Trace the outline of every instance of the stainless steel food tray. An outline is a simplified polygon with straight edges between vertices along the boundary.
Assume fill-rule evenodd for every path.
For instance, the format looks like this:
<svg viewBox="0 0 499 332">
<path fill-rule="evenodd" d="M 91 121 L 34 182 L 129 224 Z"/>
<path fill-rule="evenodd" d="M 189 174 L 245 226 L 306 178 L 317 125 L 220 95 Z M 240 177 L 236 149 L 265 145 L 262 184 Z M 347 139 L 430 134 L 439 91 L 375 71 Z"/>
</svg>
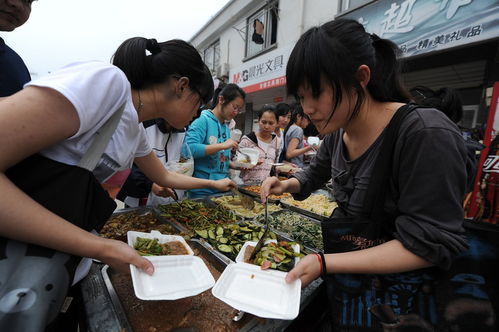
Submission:
<svg viewBox="0 0 499 332">
<path fill-rule="evenodd" d="M 317 220 L 320 221 L 324 221 L 328 220 L 331 216 L 325 216 L 317 214 L 311 211 L 300 208 L 288 203 L 287 203 L 283 200 L 280 201 L 281 205 L 289 210 L 297 212 L 301 214 Z M 319 189 L 319 190 L 313 192 L 312 194 L 320 194 L 324 195 L 328 197 L 334 202 L 334 198 L 332 194 L 328 191 L 323 189 Z"/>
<path fill-rule="evenodd" d="M 238 188 L 240 192 L 249 196 L 252 196 L 256 201 L 261 202 L 260 195 L 254 192 L 248 190 L 245 188 L 251 185 L 242 185 L 244 186 L 239 186 Z M 279 204 L 279 202 L 282 200 L 280 199 L 267 198 L 270 203 Z M 255 184 L 258 185 L 262 185 L 260 184 Z"/>
<path fill-rule="evenodd" d="M 189 229 L 184 225 L 184 224 L 176 220 L 174 220 L 167 218 L 162 215 L 162 212 L 159 207 L 154 207 L 154 208 L 159 216 L 159 218 L 162 218 L 163 220 L 167 220 L 175 224 L 177 228 L 181 229 L 184 232 L 190 233 L 193 231 Z M 210 195 L 206 197 L 193 199 L 188 199 L 191 201 L 202 203 L 208 206 L 214 207 L 218 205 L 209 199 Z M 244 220 L 246 220 L 245 219 L 238 215 L 234 213 L 233 214 L 235 218 L 234 223 L 240 222 Z M 178 204 L 175 202 L 171 202 L 173 203 L 165 204 L 166 205 Z M 179 201 L 180 203 L 183 201 Z M 216 194 L 219 195 L 221 194 Z"/>
<path fill-rule="evenodd" d="M 225 196 L 235 196 L 235 194 L 231 192 L 227 193 L 226 193 L 205 197 L 213 204 L 218 204 L 212 199 L 215 198 Z M 234 211 L 232 212 L 240 219 L 246 221 L 252 221 L 260 217 L 263 216 L 263 211 L 261 215 L 261 216 L 256 216 L 252 217 L 244 216 Z M 253 195 L 252 195 L 247 194 L 256 202 L 261 203 L 261 200 L 257 197 Z M 269 203 L 272 204 L 279 206 L 278 201 L 269 200 Z M 281 211 L 275 211 L 273 212 L 269 212 L 269 214 L 273 214 Z M 245 194 L 245 192 L 241 191 L 241 193 Z"/>
<path fill-rule="evenodd" d="M 184 227 L 177 223 L 172 222 L 166 218 L 162 217 L 160 211 L 156 208 L 152 206 L 140 206 L 142 207 L 130 208 L 126 208 L 117 210 L 111 215 L 110 219 L 116 216 L 131 213 L 135 213 L 141 216 L 148 214 L 152 214 L 157 218 L 160 223 L 165 223 L 170 225 L 176 229 L 180 232 L 184 231 Z"/>
<path fill-rule="evenodd" d="M 102 277 L 117 317 L 120 323 L 120 328 L 124 328 L 128 332 L 134 331 L 129 323 L 121 302 L 114 288 L 110 277 L 113 272 L 107 264 L 101 270 Z M 216 269 L 221 273 L 227 265 L 231 263 L 225 256 L 221 255 L 216 251 L 202 243 L 197 239 L 193 239 L 188 242 L 192 249 L 196 249 L 200 251 L 200 255 L 204 257 Z M 239 331 L 248 331 L 250 330 L 259 323 L 256 317 L 251 317 Z"/>
<path fill-rule="evenodd" d="M 301 241 L 296 239 L 290 234 L 286 232 L 276 228 L 270 225 L 270 230 L 277 234 L 276 235 L 281 237 L 288 241 L 293 241 L 301 244 L 305 249 L 305 253 L 315 253 L 319 251 L 319 249 L 302 243 Z M 306 219 L 311 222 L 316 224 L 320 226 L 321 222 L 316 219 L 289 209 L 284 209 L 273 214 L 272 217 L 277 217 L 281 214 L 286 213 L 294 213 Z M 260 226 L 264 226 L 261 220 L 255 220 L 254 223 Z"/>
</svg>

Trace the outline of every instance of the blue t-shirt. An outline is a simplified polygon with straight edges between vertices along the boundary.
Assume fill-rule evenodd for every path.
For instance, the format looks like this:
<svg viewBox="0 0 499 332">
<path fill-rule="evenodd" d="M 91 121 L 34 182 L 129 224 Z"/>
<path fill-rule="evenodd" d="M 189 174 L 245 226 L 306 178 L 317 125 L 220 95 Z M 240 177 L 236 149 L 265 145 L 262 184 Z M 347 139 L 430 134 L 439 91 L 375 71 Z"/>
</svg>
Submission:
<svg viewBox="0 0 499 332">
<path fill-rule="evenodd" d="M 29 72 L 24 62 L 18 54 L 5 44 L 4 40 L 0 37 L 0 97 L 4 97 L 9 96 L 23 89 L 24 84 L 25 84 L 31 80 Z"/>
</svg>

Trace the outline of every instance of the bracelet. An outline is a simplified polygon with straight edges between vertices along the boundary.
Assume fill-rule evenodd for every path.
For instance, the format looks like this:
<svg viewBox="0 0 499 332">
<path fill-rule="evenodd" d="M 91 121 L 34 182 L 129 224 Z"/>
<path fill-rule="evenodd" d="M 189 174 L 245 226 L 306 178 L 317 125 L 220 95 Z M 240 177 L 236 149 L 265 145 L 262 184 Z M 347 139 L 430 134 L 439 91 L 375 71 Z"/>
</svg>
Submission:
<svg viewBox="0 0 499 332">
<path fill-rule="evenodd" d="M 320 265 L 320 276 L 324 275 L 323 274 L 323 263 L 321 257 L 318 253 L 315 253 L 315 254 Z"/>
<path fill-rule="evenodd" d="M 324 254 L 323 252 L 319 252 L 319 253 L 321 260 L 322 275 L 325 276 L 327 273 L 326 263 Z"/>
</svg>

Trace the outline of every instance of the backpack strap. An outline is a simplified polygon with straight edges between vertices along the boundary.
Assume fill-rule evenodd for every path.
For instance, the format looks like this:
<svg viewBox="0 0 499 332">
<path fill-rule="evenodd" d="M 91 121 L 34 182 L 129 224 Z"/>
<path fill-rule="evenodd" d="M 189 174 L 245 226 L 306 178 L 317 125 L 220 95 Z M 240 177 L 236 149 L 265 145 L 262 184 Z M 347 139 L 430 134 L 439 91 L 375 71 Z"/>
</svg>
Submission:
<svg viewBox="0 0 499 332">
<path fill-rule="evenodd" d="M 381 146 L 380 151 L 373 168 L 367 192 L 364 203 L 363 215 L 368 217 L 374 222 L 381 222 L 385 216 L 384 205 L 386 193 L 389 186 L 389 179 L 392 174 L 393 168 L 393 153 L 399 134 L 400 126 L 407 115 L 419 106 L 413 103 L 409 103 L 399 108 L 393 116 L 385 130 L 383 141 Z"/>
<path fill-rule="evenodd" d="M 95 134 L 96 136 L 88 149 L 80 161 L 78 166 L 86 169 L 90 171 L 94 170 L 111 138 L 120 120 L 124 110 L 126 104 L 122 104 L 114 113 Z"/>
</svg>

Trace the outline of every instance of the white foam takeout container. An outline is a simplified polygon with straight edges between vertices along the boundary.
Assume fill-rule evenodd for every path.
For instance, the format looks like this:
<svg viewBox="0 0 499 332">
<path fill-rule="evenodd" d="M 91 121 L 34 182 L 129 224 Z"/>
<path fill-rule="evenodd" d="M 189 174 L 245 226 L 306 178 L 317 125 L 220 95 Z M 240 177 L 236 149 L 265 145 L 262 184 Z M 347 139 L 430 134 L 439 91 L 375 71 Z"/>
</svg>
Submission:
<svg viewBox="0 0 499 332">
<path fill-rule="evenodd" d="M 299 311 L 301 292 L 301 282 L 299 279 L 289 284 L 285 280 L 286 272 L 279 271 L 271 269 L 261 270 L 260 266 L 243 262 L 244 252 L 249 245 L 255 246 L 256 242 L 249 241 L 244 244 L 236 258 L 236 263 L 228 266 L 224 271 L 216 283 L 212 290 L 214 296 L 231 306 L 239 310 L 250 313 L 263 318 L 280 319 L 291 320 L 297 317 Z M 299 244 L 292 247 L 299 253 Z M 265 243 L 271 242 L 277 242 L 274 240 L 270 240 Z"/>
<path fill-rule="evenodd" d="M 247 158 L 243 155 L 242 155 L 238 150 L 236 154 L 236 158 L 233 162 L 236 167 L 247 168 L 247 169 L 252 168 L 258 163 L 259 153 L 260 152 L 256 149 L 252 148 L 240 148 L 239 150 L 242 152 L 247 154 L 250 158 L 250 163 L 248 163 L 242 162 Z"/>
<path fill-rule="evenodd" d="M 158 238 L 160 243 L 175 241 L 179 241 L 184 243 L 190 254 L 188 255 L 154 256 L 144 256 L 153 263 L 155 270 L 152 276 L 140 270 L 133 265 L 130 265 L 131 275 L 135 294 L 139 299 L 146 300 L 174 300 L 196 295 L 211 288 L 215 284 L 215 280 L 202 259 L 193 255 L 194 253 L 182 237 L 173 235 L 164 235 L 156 231 L 149 233 L 135 232 L 129 231 L 127 235 L 128 237 L 128 243 L 133 247 L 136 237 L 154 238 Z"/>
</svg>

